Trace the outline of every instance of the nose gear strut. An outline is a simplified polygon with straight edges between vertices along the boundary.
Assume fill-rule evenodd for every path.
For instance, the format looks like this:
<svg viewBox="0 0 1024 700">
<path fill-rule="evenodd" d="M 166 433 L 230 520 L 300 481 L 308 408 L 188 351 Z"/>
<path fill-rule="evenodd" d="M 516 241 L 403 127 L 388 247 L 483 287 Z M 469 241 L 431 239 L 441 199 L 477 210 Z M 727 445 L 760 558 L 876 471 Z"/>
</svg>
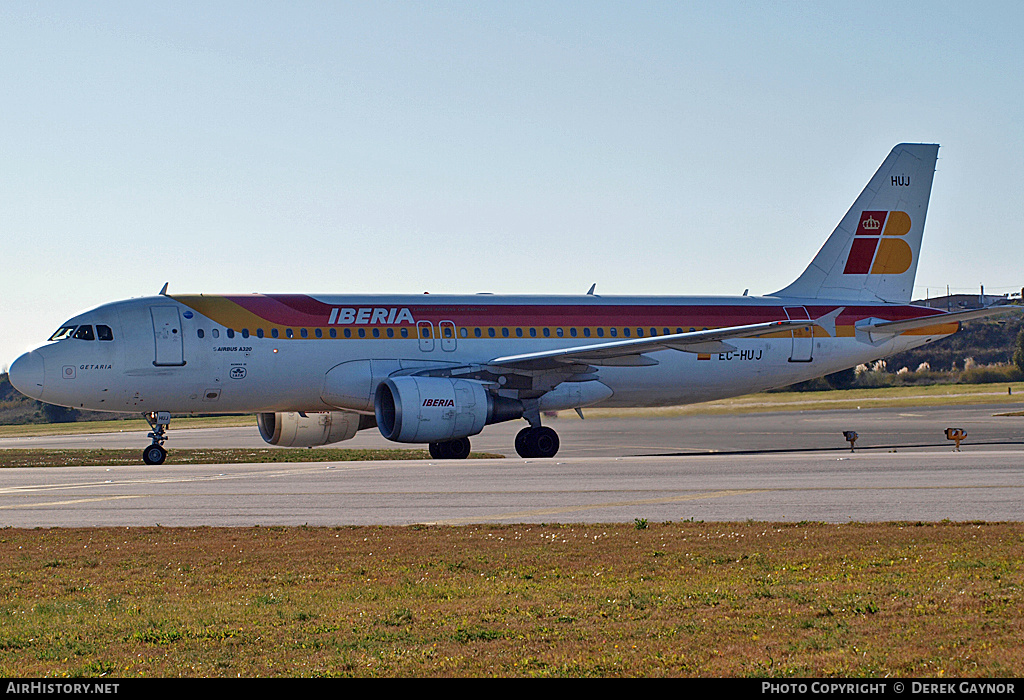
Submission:
<svg viewBox="0 0 1024 700">
<path fill-rule="evenodd" d="M 158 465 L 164 462 L 167 452 L 163 445 L 167 438 L 166 431 L 170 421 L 170 412 L 147 412 L 143 415 L 152 429 L 147 436 L 152 439 L 152 443 L 143 451 L 143 461 L 149 465 Z"/>
</svg>

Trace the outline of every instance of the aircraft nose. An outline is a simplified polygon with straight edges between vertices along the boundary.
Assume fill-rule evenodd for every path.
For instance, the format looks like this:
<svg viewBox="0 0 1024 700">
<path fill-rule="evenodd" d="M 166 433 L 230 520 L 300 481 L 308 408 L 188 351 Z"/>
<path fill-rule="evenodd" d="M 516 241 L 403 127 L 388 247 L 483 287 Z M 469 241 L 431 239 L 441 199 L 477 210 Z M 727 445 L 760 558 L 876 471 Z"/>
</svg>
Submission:
<svg viewBox="0 0 1024 700">
<path fill-rule="evenodd" d="M 43 391 L 44 373 L 44 360 L 38 352 L 34 351 L 23 354 L 17 358 L 9 369 L 8 376 L 10 383 L 23 394 L 35 399 L 40 399 Z"/>
</svg>

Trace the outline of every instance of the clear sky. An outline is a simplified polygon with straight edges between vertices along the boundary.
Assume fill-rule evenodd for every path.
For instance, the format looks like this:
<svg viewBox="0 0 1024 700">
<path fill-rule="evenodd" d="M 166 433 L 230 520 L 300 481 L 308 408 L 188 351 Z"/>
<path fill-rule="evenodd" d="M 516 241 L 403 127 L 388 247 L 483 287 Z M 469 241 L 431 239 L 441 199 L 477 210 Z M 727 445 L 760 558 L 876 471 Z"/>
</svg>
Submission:
<svg viewBox="0 0 1024 700">
<path fill-rule="evenodd" d="M 802 271 L 893 145 L 907 140 L 942 144 L 914 295 L 1021 290 L 1024 205 L 1024 2 L 531 2 L 342 2 L 84 2 L 0 3 L 0 369 L 84 308 L 116 299 L 156 294 L 167 281 L 171 292 L 437 292 L 585 293 L 592 283 L 607 294 L 760 294 L 783 288 Z"/>
</svg>

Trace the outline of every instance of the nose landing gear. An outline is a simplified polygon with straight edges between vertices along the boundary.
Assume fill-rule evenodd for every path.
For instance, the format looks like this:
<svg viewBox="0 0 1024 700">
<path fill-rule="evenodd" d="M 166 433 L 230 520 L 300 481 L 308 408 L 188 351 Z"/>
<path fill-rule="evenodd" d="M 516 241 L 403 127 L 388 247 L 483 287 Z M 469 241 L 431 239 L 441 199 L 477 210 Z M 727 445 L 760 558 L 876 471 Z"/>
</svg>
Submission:
<svg viewBox="0 0 1024 700">
<path fill-rule="evenodd" d="M 164 462 L 167 452 L 163 445 L 167 438 L 166 431 L 170 421 L 170 412 L 150 412 L 143 415 L 153 430 L 146 436 L 152 439 L 152 443 L 143 451 L 142 460 L 148 465 L 158 465 Z"/>
</svg>

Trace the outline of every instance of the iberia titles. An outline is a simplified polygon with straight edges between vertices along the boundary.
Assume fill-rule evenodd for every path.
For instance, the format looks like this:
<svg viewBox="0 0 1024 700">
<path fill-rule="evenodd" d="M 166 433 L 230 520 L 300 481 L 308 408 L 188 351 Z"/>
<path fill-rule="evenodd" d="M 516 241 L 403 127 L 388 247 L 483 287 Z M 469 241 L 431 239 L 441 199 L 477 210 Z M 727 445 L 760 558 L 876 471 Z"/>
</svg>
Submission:
<svg viewBox="0 0 1024 700">
<path fill-rule="evenodd" d="M 347 325 L 351 324 L 362 325 L 399 325 L 403 323 L 415 325 L 415 321 L 411 311 L 407 308 L 357 307 L 359 308 L 332 308 L 327 325 Z"/>
</svg>

